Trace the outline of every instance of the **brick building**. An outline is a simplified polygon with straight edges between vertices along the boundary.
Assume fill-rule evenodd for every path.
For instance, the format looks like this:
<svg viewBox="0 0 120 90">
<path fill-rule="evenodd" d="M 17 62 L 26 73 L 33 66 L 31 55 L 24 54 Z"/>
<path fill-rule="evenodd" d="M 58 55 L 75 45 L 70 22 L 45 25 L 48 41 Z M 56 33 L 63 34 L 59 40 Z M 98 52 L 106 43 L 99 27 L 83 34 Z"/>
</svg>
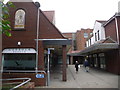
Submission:
<svg viewBox="0 0 120 90">
<path fill-rule="evenodd" d="M 76 33 L 76 50 L 82 51 L 81 50 L 85 49 L 86 45 L 86 41 L 89 36 L 93 34 L 92 33 L 93 29 L 80 29 L 82 30 L 78 30 Z"/>
<path fill-rule="evenodd" d="M 2 37 L 3 42 L 2 43 L 2 51 L 3 71 L 3 78 L 8 78 L 27 77 L 32 78 L 32 81 L 35 82 L 35 85 L 42 85 L 40 86 L 46 85 L 47 78 L 48 74 L 48 68 L 54 64 L 53 62 L 55 62 L 58 64 L 61 60 L 62 68 L 62 80 L 65 81 L 67 80 L 66 69 L 66 59 L 67 45 L 71 44 L 71 41 L 64 37 L 61 33 L 51 21 L 46 17 L 50 16 L 47 14 L 46 16 L 39 8 L 39 3 L 35 3 L 30 0 L 32 2 L 25 2 L 21 0 L 19 1 L 21 2 L 13 2 L 13 3 L 15 6 L 15 8 L 10 9 L 9 14 L 10 12 L 10 17 L 9 19 L 11 23 L 12 31 L 11 30 L 12 36 L 10 37 L 8 37 L 4 35 Z M 43 78 L 38 78 L 37 79 L 36 74 L 40 74 L 44 76 Z M 49 61 L 50 59 L 50 64 L 48 67 L 48 59 L 47 55 L 50 54 Z M 48 48 L 54 48 L 54 50 L 50 52 Z M 54 18 L 51 20 L 54 21 Z M 57 59 L 56 61 L 56 57 L 57 55 Z M 46 53 L 49 52 L 48 54 Z M 14 0 L 10 0 L 12 1 Z"/>
<path fill-rule="evenodd" d="M 72 46 L 68 53 L 69 59 L 70 64 L 74 64 L 76 60 L 80 62 L 78 63 L 82 63 L 84 59 L 84 57 L 82 54 L 80 57 L 79 53 L 80 51 L 85 49 L 86 45 L 86 42 L 87 38 L 91 36 L 92 34 L 93 29 L 89 29 L 88 27 L 88 29 L 84 29 L 82 28 L 81 30 L 77 30 L 77 32 L 72 34 L 75 34 L 73 35 L 72 36 Z"/>
<path fill-rule="evenodd" d="M 111 72 L 112 73 L 116 74 L 120 74 L 119 63 L 120 65 L 120 46 L 119 48 L 120 44 L 119 42 L 120 38 L 120 14 L 118 13 L 117 13 L 107 21 L 106 20 L 103 24 L 103 22 L 97 21 L 98 22 L 94 26 L 98 28 L 94 28 L 93 32 L 93 36 L 90 38 L 89 39 L 87 42 L 91 39 L 92 43 L 91 45 L 87 45 L 87 48 L 86 48 L 80 52 L 79 51 L 79 55 L 84 55 L 88 56 L 88 59 L 91 67 L 97 68 L 100 69 Z M 104 34 L 99 33 L 101 32 L 104 32 Z"/>
</svg>

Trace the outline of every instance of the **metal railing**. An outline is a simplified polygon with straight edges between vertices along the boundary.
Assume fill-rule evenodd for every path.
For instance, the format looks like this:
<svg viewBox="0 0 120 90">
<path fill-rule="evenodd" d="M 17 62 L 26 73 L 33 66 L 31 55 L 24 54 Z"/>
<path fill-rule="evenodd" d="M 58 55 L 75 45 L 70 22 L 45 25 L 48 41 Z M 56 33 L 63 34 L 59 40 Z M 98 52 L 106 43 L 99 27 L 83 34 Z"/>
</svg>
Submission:
<svg viewBox="0 0 120 90">
<path fill-rule="evenodd" d="M 9 79 L 0 79 L 0 81 L 7 81 L 20 80 L 27 80 L 14 87 L 9 90 L 13 90 L 20 87 L 25 84 L 31 81 L 31 78 L 13 78 Z"/>
<path fill-rule="evenodd" d="M 21 73 L 41 73 L 39 72 L 44 73 L 46 74 L 46 72 L 41 70 L 36 71 L 34 70 L 3 70 L 3 74 L 4 72 L 13 73 L 18 73 L 16 72 Z"/>
</svg>

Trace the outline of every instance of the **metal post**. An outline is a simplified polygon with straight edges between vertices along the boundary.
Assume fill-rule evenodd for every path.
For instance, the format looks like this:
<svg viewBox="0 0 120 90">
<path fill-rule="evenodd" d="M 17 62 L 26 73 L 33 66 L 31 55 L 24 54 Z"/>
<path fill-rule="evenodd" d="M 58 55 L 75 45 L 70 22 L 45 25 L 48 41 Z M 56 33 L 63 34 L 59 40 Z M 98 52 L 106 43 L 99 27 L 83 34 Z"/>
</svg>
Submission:
<svg viewBox="0 0 120 90">
<path fill-rule="evenodd" d="M 38 70 L 38 44 L 39 32 L 39 22 L 40 24 L 39 19 L 40 13 L 39 8 L 38 6 L 38 10 L 37 13 L 38 11 L 37 18 L 37 26 L 36 39 L 37 37 L 36 44 L 36 69 L 35 67 L 36 70 L 36 74 Z"/>
<path fill-rule="evenodd" d="M 47 68 L 47 76 L 48 74 L 47 79 L 47 86 L 49 86 L 50 82 L 50 76 L 49 65 L 50 59 L 49 61 L 49 56 L 50 52 L 49 54 L 50 51 L 48 47 L 48 61 L 47 65 L 48 63 Z"/>
<path fill-rule="evenodd" d="M 4 53 L 2 56 L 1 68 L 1 73 L 3 73 L 3 69 L 4 61 Z"/>
<path fill-rule="evenodd" d="M 50 67 L 49 69 L 50 65 L 50 59 L 49 54 L 50 56 L 50 50 L 54 50 L 54 48 L 48 48 L 48 58 L 47 71 L 47 86 L 51 85 L 50 84 Z"/>
</svg>

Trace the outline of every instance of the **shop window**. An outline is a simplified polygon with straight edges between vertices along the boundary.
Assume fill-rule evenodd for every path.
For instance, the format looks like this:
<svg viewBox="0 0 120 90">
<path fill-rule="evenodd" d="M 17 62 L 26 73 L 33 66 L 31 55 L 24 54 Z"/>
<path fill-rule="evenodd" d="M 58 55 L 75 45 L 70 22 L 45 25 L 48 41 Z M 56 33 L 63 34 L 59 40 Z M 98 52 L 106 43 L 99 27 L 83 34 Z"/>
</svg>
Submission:
<svg viewBox="0 0 120 90">
<path fill-rule="evenodd" d="M 36 59 L 35 54 L 5 54 L 4 57 L 3 69 L 6 70 L 34 70 L 35 68 L 35 59 L 36 61 L 35 57 Z"/>
<path fill-rule="evenodd" d="M 106 66 L 105 57 L 104 53 L 100 53 L 99 55 L 100 59 L 100 68 L 102 69 L 106 69 Z"/>
<path fill-rule="evenodd" d="M 20 9 L 16 11 L 15 16 L 15 24 L 14 28 L 17 29 L 24 29 L 25 27 L 25 11 L 21 9 Z"/>
</svg>

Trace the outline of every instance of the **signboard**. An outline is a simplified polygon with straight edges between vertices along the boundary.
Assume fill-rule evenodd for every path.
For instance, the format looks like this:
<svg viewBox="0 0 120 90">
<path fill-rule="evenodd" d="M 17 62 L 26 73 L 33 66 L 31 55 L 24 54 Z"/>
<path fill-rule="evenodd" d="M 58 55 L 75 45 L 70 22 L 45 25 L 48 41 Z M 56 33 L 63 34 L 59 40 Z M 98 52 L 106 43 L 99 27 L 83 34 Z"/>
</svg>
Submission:
<svg viewBox="0 0 120 90">
<path fill-rule="evenodd" d="M 48 49 L 48 54 L 50 54 L 50 49 Z"/>
<path fill-rule="evenodd" d="M 44 78 L 44 74 L 36 74 L 36 78 Z"/>
</svg>

